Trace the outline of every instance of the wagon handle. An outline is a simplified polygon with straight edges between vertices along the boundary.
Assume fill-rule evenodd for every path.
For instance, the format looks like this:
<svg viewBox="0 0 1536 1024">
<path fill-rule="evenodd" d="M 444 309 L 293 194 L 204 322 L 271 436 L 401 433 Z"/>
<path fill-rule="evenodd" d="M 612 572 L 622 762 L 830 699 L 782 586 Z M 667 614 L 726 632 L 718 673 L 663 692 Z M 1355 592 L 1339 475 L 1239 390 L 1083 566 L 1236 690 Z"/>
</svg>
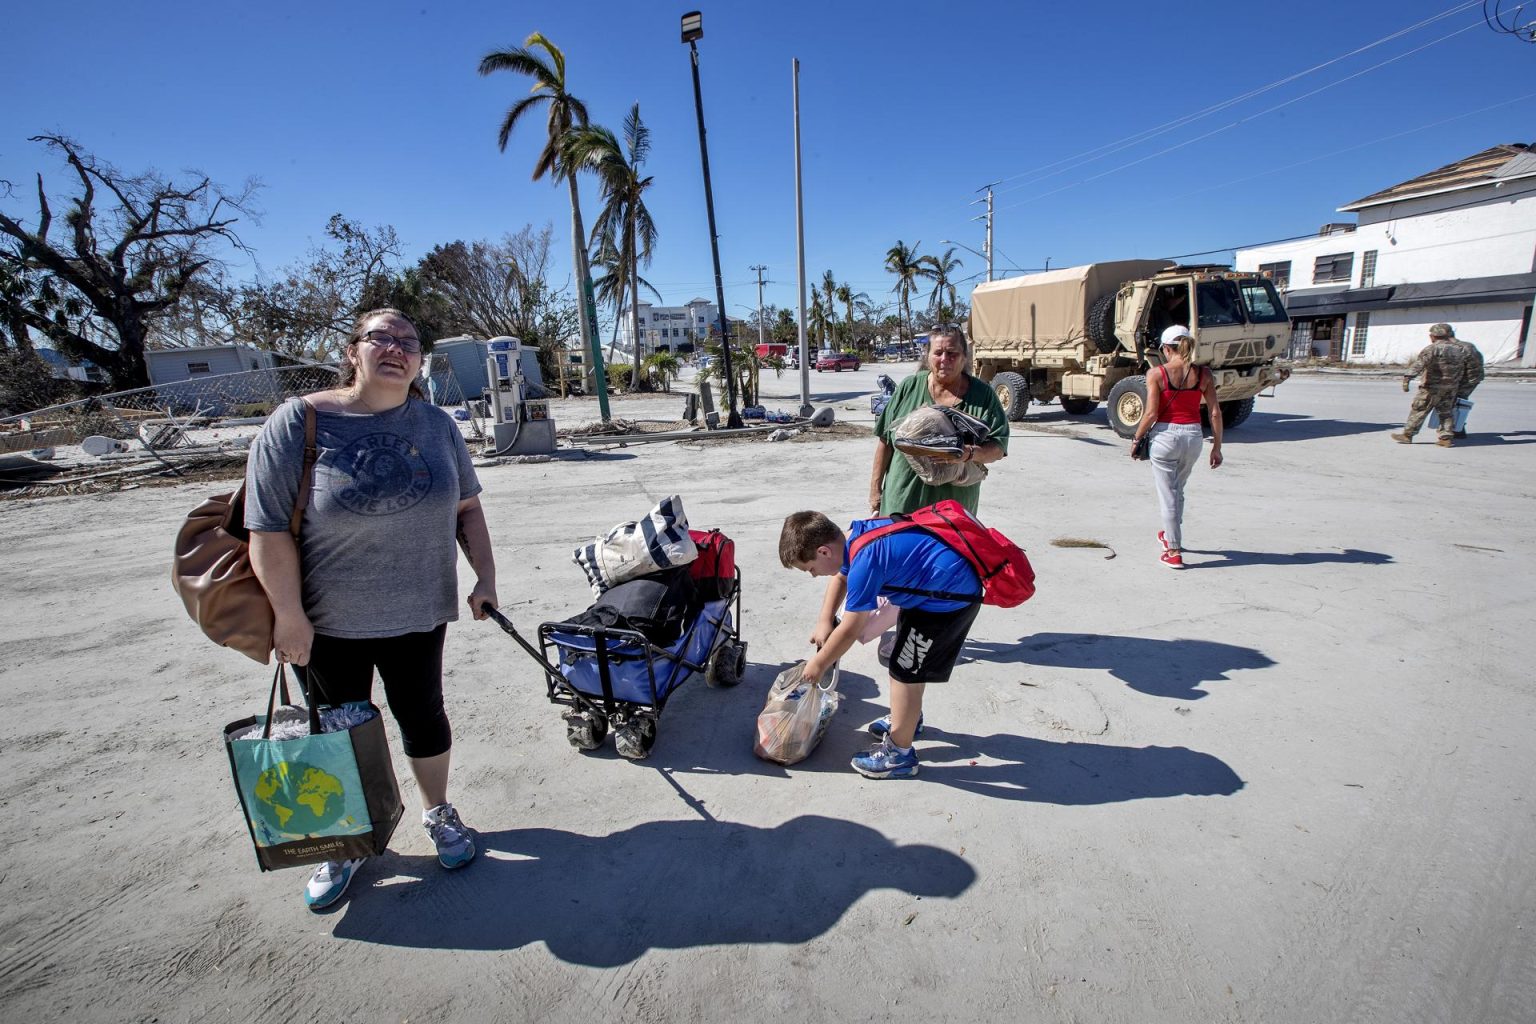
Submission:
<svg viewBox="0 0 1536 1024">
<path fill-rule="evenodd" d="M 534 647 L 518 632 L 510 619 L 505 616 L 496 608 L 487 602 L 482 604 L 482 611 L 548 671 L 553 672 L 558 671 L 546 661 L 542 651 Z"/>
</svg>

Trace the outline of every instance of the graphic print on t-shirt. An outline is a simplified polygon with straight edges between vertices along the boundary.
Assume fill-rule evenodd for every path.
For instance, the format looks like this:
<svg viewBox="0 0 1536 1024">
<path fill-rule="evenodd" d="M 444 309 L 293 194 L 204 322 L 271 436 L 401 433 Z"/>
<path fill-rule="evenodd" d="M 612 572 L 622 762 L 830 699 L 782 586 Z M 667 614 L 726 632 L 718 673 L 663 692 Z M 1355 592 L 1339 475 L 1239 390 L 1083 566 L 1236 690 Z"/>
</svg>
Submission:
<svg viewBox="0 0 1536 1024">
<path fill-rule="evenodd" d="M 363 435 L 336 452 L 330 463 L 331 470 L 345 478 L 346 482 L 335 489 L 336 500 L 345 508 L 357 514 L 374 516 L 394 514 L 412 508 L 430 492 L 433 477 L 430 468 L 416 447 L 403 437 L 388 432 Z"/>
</svg>

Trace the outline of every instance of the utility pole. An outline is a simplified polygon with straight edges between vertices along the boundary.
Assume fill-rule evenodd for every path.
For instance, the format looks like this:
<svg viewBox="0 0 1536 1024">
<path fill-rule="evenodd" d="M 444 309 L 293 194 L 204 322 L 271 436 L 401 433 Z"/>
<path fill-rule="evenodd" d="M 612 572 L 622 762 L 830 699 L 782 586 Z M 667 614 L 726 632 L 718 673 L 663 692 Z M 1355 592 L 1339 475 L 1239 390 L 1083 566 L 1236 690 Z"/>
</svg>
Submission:
<svg viewBox="0 0 1536 1024">
<path fill-rule="evenodd" d="M 792 64 L 795 185 L 798 274 L 798 351 L 800 366 L 801 400 L 799 414 L 804 417 L 810 417 L 814 411 L 810 403 L 809 390 L 810 363 L 807 338 L 807 289 L 803 203 L 799 89 L 799 77 L 800 61 L 793 57 Z"/>
<path fill-rule="evenodd" d="M 994 279 L 993 242 L 994 186 L 1002 182 L 998 181 L 983 186 L 976 191 L 985 191 L 984 200 L 978 200 L 974 202 L 985 202 L 986 210 L 985 214 L 975 219 L 985 219 L 985 235 L 983 249 L 983 253 L 986 260 L 986 281 L 991 283 Z"/>
<path fill-rule="evenodd" d="M 755 265 L 749 268 L 757 273 L 757 284 L 759 297 L 758 308 L 758 322 L 759 346 L 766 345 L 763 311 L 763 285 L 772 281 L 765 282 L 762 275 L 768 268 L 764 265 Z"/>
</svg>

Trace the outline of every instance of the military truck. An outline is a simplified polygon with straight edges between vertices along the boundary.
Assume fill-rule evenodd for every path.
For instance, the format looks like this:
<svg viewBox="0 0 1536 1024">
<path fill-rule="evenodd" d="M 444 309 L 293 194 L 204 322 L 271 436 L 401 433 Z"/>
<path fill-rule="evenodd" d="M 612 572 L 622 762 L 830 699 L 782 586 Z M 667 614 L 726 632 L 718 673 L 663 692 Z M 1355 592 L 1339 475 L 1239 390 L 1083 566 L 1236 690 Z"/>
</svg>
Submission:
<svg viewBox="0 0 1536 1024">
<path fill-rule="evenodd" d="M 1212 265 L 1178 265 L 1162 260 L 1127 260 L 1060 269 L 978 285 L 972 293 L 970 326 L 975 374 L 992 384 L 1010 420 L 1022 420 L 1030 403 L 1046 403 L 1057 397 L 1068 414 L 1087 415 L 1105 401 L 1110 425 L 1122 437 L 1132 437 L 1146 402 L 1146 372 L 1161 363 L 1158 340 L 1166 326 L 1189 325 L 1196 343 L 1194 362 L 1212 370 L 1225 427 L 1239 426 L 1252 412 L 1255 395 L 1289 377 L 1289 366 L 1279 360 L 1289 347 L 1289 320 L 1282 301 L 1271 281 L 1260 275 Z"/>
</svg>

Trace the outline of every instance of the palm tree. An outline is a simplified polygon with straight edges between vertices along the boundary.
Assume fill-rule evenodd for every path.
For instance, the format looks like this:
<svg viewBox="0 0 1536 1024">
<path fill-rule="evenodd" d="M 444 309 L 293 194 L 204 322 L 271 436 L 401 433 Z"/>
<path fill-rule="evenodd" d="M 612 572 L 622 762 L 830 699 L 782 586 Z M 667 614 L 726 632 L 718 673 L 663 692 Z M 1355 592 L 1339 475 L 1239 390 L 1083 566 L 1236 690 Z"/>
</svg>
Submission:
<svg viewBox="0 0 1536 1024">
<path fill-rule="evenodd" d="M 910 247 L 899 241 L 887 251 L 885 262 L 887 271 L 897 276 L 899 282 L 892 288 L 897 294 L 903 311 L 908 341 L 913 337 L 912 319 L 910 307 L 910 297 L 919 280 L 932 277 L 924 258 L 917 253 L 919 242 Z"/>
<path fill-rule="evenodd" d="M 837 320 L 836 313 L 835 294 L 837 285 L 833 271 L 829 269 L 825 271 L 821 283 L 821 293 L 823 297 L 823 307 L 826 318 L 828 335 L 835 333 Z"/>
<path fill-rule="evenodd" d="M 645 361 L 645 365 L 650 374 L 658 378 L 664 391 L 670 392 L 672 380 L 676 377 L 681 363 L 671 351 L 659 351 L 651 354 Z"/>
<path fill-rule="evenodd" d="M 580 293 L 578 303 L 583 342 L 589 347 L 603 421 L 609 420 L 606 396 L 606 380 L 591 305 L 592 285 L 586 250 L 586 235 L 581 214 L 579 192 L 575 175 L 562 158 L 562 146 L 572 129 L 588 125 L 586 105 L 567 91 L 566 61 L 562 51 L 537 31 L 526 38 L 523 46 L 489 52 L 481 60 L 477 69 L 482 77 L 497 71 L 508 71 L 533 78 L 531 94 L 513 104 L 506 112 L 498 133 L 498 146 L 503 153 L 513 130 L 525 114 L 542 104 L 548 104 L 547 139 L 537 159 L 531 179 L 536 181 L 549 174 L 554 182 L 565 181 L 568 185 L 572 216 L 573 265 Z"/>
<path fill-rule="evenodd" d="M 639 168 L 649 154 L 649 131 L 641 120 L 638 102 L 625 118 L 623 147 L 610 130 L 599 126 L 590 126 L 573 131 L 566 138 L 564 157 L 572 170 L 591 169 L 598 175 L 605 204 L 594 225 L 594 238 L 612 236 L 618 239 L 616 267 L 628 282 L 626 289 L 631 297 L 631 331 L 633 355 L 632 386 L 641 379 L 642 347 L 640 341 L 638 302 L 638 268 L 641 263 L 649 263 L 654 249 L 657 232 L 644 202 L 644 193 L 654 181 L 650 176 L 641 177 Z"/>
<path fill-rule="evenodd" d="M 952 278 L 952 273 L 962 265 L 962 261 L 953 257 L 956 248 L 951 247 L 940 257 L 930 256 L 924 257 L 931 278 L 935 283 L 928 303 L 941 319 L 945 319 L 944 308 L 949 310 L 948 316 L 952 317 L 956 304 L 955 290 Z M 947 308 L 943 304 L 943 299 L 947 290 L 949 300 Z"/>
<path fill-rule="evenodd" d="M 851 339 L 855 323 L 854 308 L 855 304 L 867 302 L 868 294 L 861 292 L 853 292 L 851 285 L 846 282 L 837 286 L 836 293 L 836 299 L 844 304 L 846 315 L 846 327 L 847 337 Z"/>
<path fill-rule="evenodd" d="M 613 334 L 608 355 L 611 361 L 616 348 L 623 306 L 626 299 L 629 282 L 617 243 L 614 238 L 610 224 L 600 235 L 591 253 L 591 264 L 603 272 L 601 276 L 594 279 L 594 288 L 597 299 L 613 308 L 615 316 Z M 660 293 L 645 278 L 635 275 L 636 286 L 652 294 L 659 304 L 662 300 Z"/>
<path fill-rule="evenodd" d="M 829 324 L 826 309 L 823 305 L 819 291 L 817 291 L 807 312 L 807 328 L 818 340 L 818 349 L 824 350 L 830 347 L 827 343 L 827 337 Z"/>
</svg>

